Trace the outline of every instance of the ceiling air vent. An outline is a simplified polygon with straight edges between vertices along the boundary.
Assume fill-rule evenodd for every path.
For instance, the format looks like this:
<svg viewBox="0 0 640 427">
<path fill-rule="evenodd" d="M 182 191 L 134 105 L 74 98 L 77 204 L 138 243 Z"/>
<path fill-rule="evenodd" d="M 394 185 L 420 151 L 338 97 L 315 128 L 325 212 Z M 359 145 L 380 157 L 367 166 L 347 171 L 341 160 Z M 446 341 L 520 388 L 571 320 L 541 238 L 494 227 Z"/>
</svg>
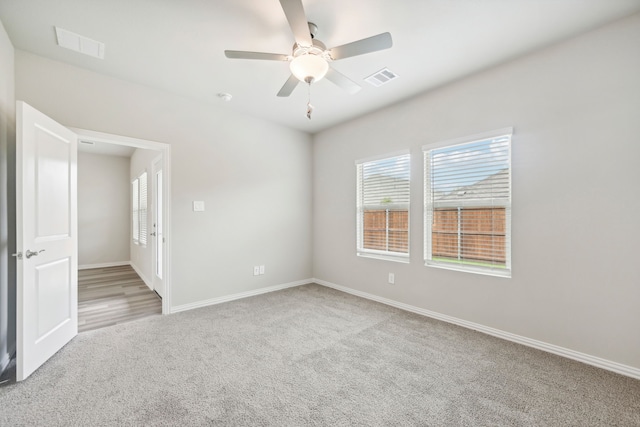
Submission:
<svg viewBox="0 0 640 427">
<path fill-rule="evenodd" d="M 378 87 L 387 83 L 397 78 L 399 76 L 386 68 L 383 69 L 364 79 L 365 81 L 369 83 L 375 87 Z"/>
<path fill-rule="evenodd" d="M 80 35 L 58 27 L 55 27 L 58 45 L 65 48 L 100 59 L 104 59 L 105 46 L 104 43 L 99 42 Z"/>
</svg>

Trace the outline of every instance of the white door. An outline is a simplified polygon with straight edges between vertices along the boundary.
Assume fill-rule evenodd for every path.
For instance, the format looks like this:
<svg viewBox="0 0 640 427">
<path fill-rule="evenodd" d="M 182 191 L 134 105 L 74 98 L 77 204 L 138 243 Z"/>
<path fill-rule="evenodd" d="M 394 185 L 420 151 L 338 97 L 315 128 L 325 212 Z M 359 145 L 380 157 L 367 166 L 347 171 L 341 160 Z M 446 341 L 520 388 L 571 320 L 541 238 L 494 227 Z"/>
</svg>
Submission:
<svg viewBox="0 0 640 427">
<path fill-rule="evenodd" d="M 77 334 L 77 135 L 23 102 L 17 101 L 17 158 L 16 162 L 17 200 L 17 246 L 18 250 L 17 273 L 17 335 L 16 376 L 18 381 L 24 380 Z"/>
<path fill-rule="evenodd" d="M 153 261 L 153 285 L 154 289 L 160 297 L 163 297 L 164 291 L 163 271 L 164 263 L 164 244 L 163 221 L 163 183 L 162 156 L 153 163 L 153 171 L 152 175 L 153 183 L 153 214 L 152 229 Z"/>
</svg>

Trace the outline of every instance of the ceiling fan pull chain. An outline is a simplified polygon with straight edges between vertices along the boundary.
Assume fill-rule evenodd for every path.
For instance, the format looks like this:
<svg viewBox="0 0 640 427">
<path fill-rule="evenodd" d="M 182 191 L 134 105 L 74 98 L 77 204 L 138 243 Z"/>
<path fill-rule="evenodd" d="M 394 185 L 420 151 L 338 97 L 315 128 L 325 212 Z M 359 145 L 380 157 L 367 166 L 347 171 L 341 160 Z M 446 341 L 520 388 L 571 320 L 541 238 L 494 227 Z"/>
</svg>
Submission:
<svg viewBox="0 0 640 427">
<path fill-rule="evenodd" d="M 311 86 L 311 82 L 309 82 L 308 87 L 308 96 L 307 111 L 306 115 L 309 120 L 311 120 L 311 114 L 313 110 L 313 107 L 311 103 L 311 95 L 310 90 Z"/>
</svg>

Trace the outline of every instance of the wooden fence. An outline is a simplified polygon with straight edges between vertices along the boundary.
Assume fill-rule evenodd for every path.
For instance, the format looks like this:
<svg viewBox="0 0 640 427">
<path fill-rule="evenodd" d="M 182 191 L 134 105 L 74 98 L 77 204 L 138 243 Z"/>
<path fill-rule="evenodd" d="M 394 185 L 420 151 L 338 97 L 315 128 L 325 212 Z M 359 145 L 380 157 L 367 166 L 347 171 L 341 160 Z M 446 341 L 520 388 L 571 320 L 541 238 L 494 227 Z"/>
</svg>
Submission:
<svg viewBox="0 0 640 427">
<path fill-rule="evenodd" d="M 363 245 L 364 249 L 369 249 L 404 253 L 408 253 L 408 233 L 409 227 L 408 214 L 408 210 L 368 210 L 364 212 Z"/>
<path fill-rule="evenodd" d="M 434 219 L 432 227 L 432 256 L 474 261 L 488 261 L 500 264 L 506 263 L 506 217 L 504 208 L 442 208 L 434 210 Z M 404 253 L 408 253 L 409 233 L 409 216 L 407 210 L 383 210 L 369 210 L 364 212 L 363 247 L 367 249 Z"/>
<path fill-rule="evenodd" d="M 506 264 L 505 240 L 506 236 L 506 217 L 504 208 L 441 208 L 435 210 L 432 228 L 432 256 L 466 260 L 487 261 Z"/>
</svg>

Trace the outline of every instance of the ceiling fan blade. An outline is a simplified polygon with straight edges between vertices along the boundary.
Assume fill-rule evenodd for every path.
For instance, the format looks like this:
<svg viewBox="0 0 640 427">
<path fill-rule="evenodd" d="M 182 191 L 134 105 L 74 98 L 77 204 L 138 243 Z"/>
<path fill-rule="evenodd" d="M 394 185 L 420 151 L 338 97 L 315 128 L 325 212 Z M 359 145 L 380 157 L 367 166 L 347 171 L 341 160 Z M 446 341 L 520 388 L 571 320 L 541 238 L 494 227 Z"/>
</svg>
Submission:
<svg viewBox="0 0 640 427">
<path fill-rule="evenodd" d="M 392 47 L 392 38 L 390 33 L 387 32 L 336 47 L 329 50 L 331 57 L 335 60 L 346 58 L 382 50 Z"/>
<path fill-rule="evenodd" d="M 279 97 L 288 97 L 296 87 L 299 82 L 299 80 L 292 74 L 285 83 L 277 95 Z"/>
<path fill-rule="evenodd" d="M 306 15 L 301 0 L 280 0 L 280 3 L 293 33 L 295 40 L 299 45 L 308 47 L 313 45 Z"/>
<path fill-rule="evenodd" d="M 346 91 L 350 94 L 354 94 L 361 90 L 361 86 L 354 82 L 344 75 L 334 69 L 330 67 L 325 77 L 332 82 Z"/>
<path fill-rule="evenodd" d="M 265 60 L 288 61 L 288 55 L 282 54 L 267 53 L 257 52 L 239 51 L 225 50 L 225 55 L 227 58 L 238 59 L 244 59 Z"/>
</svg>

